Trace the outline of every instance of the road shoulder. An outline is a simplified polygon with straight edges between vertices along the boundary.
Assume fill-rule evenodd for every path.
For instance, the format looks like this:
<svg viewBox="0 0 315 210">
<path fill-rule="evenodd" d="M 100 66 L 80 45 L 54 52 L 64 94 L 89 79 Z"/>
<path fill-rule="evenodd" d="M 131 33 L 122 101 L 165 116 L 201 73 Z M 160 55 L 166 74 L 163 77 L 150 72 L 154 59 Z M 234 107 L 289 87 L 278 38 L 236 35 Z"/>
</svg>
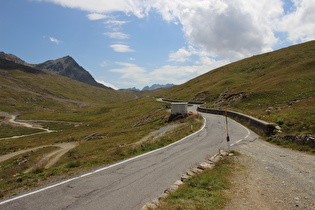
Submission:
<svg viewBox="0 0 315 210">
<path fill-rule="evenodd" d="M 256 141 L 250 142 L 244 142 L 233 148 L 243 154 L 235 158 L 237 167 L 231 178 L 232 186 L 226 193 L 230 201 L 224 209 L 234 209 L 315 209 L 315 156 L 309 155 L 295 151 L 278 147 L 267 142 L 257 139 Z"/>
</svg>

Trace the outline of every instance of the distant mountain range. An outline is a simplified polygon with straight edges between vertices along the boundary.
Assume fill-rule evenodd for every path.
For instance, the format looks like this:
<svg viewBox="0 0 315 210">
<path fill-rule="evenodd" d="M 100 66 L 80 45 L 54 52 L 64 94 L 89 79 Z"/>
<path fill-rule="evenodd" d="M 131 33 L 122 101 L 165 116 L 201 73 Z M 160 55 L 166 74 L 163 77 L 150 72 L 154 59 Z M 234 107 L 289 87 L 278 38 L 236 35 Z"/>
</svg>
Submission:
<svg viewBox="0 0 315 210">
<path fill-rule="evenodd" d="M 150 86 L 145 86 L 142 90 L 142 91 L 147 90 L 155 90 L 156 89 L 169 87 L 176 86 L 173 84 L 169 84 L 163 85 L 157 84 L 153 84 L 153 85 L 149 87 Z"/>
<path fill-rule="evenodd" d="M 129 89 L 137 91 L 153 90 L 161 88 L 163 88 L 175 86 L 174 84 L 168 84 L 164 85 L 158 84 L 154 84 L 151 86 L 146 86 L 141 90 L 134 87 L 133 88 L 129 88 Z"/>
<path fill-rule="evenodd" d="M 97 87 L 108 89 L 113 89 L 97 82 L 95 80 L 90 73 L 78 64 L 72 57 L 68 56 L 63 57 L 55 60 L 50 60 L 43 63 L 37 64 L 30 64 L 26 62 L 18 57 L 12 54 L 7 54 L 3 52 L 0 52 L 0 58 L 11 61 L 15 62 L 15 63 L 23 65 L 46 71 L 70 78 L 90 85 Z"/>
</svg>

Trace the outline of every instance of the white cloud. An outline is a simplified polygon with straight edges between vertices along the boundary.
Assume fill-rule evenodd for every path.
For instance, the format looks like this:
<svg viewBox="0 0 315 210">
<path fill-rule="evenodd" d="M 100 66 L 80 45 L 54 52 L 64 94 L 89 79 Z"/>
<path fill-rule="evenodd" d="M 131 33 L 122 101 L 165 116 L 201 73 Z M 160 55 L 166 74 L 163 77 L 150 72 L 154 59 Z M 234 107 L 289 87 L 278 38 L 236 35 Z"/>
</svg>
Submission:
<svg viewBox="0 0 315 210">
<path fill-rule="evenodd" d="M 190 56 L 191 56 L 191 52 L 190 52 L 184 48 L 182 48 L 177 51 L 178 52 L 173 52 L 169 54 L 169 61 L 181 62 L 185 62 L 188 61 Z"/>
<path fill-rule="evenodd" d="M 49 40 L 52 42 L 57 44 L 58 46 L 62 41 L 57 39 L 53 37 L 49 37 Z"/>
<path fill-rule="evenodd" d="M 114 88 L 112 89 L 117 90 L 120 88 L 118 88 L 114 85 L 110 83 L 106 82 L 102 80 L 96 80 L 97 82 L 106 86 L 109 87 Z"/>
<path fill-rule="evenodd" d="M 121 32 L 108 32 L 104 33 L 104 34 L 113 39 L 128 39 L 129 37 L 129 35 Z"/>
<path fill-rule="evenodd" d="M 197 57 L 191 66 L 166 65 L 149 73 L 145 69 L 134 64 L 118 63 L 122 67 L 110 71 L 121 73 L 124 83 L 132 84 L 136 82 L 140 83 L 161 80 L 177 84 L 199 75 L 222 65 L 238 59 L 272 50 L 279 42 L 290 41 L 295 43 L 315 39 L 315 0 L 273 0 L 272 3 L 268 0 L 171 0 L 117 0 L 113 1 L 91 0 L 37 0 L 52 2 L 67 7 L 80 9 L 89 12 L 88 18 L 92 20 L 102 19 L 114 12 L 123 12 L 128 16 L 133 15 L 139 18 L 147 17 L 150 11 L 159 12 L 165 21 L 181 25 L 183 33 L 187 41 L 185 46 L 169 54 L 169 62 L 185 62 L 192 61 Z M 110 16 L 103 22 L 112 31 L 104 34 L 113 39 L 126 39 L 130 36 L 121 32 L 120 28 L 129 22 L 125 20 L 117 20 L 117 17 Z M 127 44 L 114 44 L 109 46 L 116 52 L 135 52 Z M 284 6 L 285 1 L 290 1 L 294 3 L 292 8 L 285 11 Z M 282 32 L 280 36 L 276 37 L 278 32 Z"/>
<path fill-rule="evenodd" d="M 104 61 L 99 65 L 102 67 L 108 66 L 108 63 L 105 61 Z"/>
<path fill-rule="evenodd" d="M 183 27 L 183 31 L 190 44 L 194 46 L 203 48 L 212 56 L 224 58 L 238 59 L 247 56 L 269 49 L 275 44 L 276 39 L 271 29 L 270 22 L 277 14 L 281 14 L 281 10 L 272 9 L 272 10 L 266 10 L 265 6 L 271 3 L 267 0 L 257 1 L 216 1 L 214 0 L 193 2 L 193 1 L 184 0 L 177 2 L 177 7 L 171 7 L 167 13 L 164 9 L 162 15 L 167 19 L 172 19 L 169 17 L 171 13 L 174 19 L 179 19 Z M 278 0 L 273 2 L 273 7 L 277 8 Z"/>
<path fill-rule="evenodd" d="M 121 53 L 128 52 L 133 52 L 135 51 L 131 49 L 128 45 L 120 44 L 113 44 L 115 45 L 110 45 L 111 49 L 112 47 L 114 51 L 119 52 L 123 52 Z"/>
<path fill-rule="evenodd" d="M 201 75 L 221 66 L 225 65 L 230 62 L 226 60 L 217 61 L 213 60 L 212 59 L 210 63 L 209 61 L 202 63 L 200 62 L 198 65 L 184 66 L 165 65 L 160 68 L 156 69 L 148 74 L 148 76 L 154 80 L 162 82 L 167 83 L 181 84 L 191 79 Z"/>
<path fill-rule="evenodd" d="M 148 15 L 151 10 L 157 11 L 162 15 L 163 19 L 167 21 L 181 24 L 183 29 L 184 34 L 190 45 L 203 48 L 214 57 L 237 59 L 256 54 L 272 50 L 272 47 L 279 41 L 274 34 L 278 31 L 284 32 L 288 34 L 288 39 L 296 42 L 313 39 L 315 38 L 315 0 L 293 0 L 295 8 L 284 13 L 284 0 L 273 0 L 271 4 L 269 0 L 232 0 L 171 0 L 120 0 L 110 1 L 92 0 L 88 1 L 80 0 L 38 0 L 43 1 L 53 2 L 61 5 L 65 7 L 76 8 L 91 12 L 89 18 L 94 19 L 102 18 L 102 14 L 108 14 L 114 12 L 123 12 L 128 15 L 132 14 L 140 18 Z M 122 21 L 111 19 L 104 22 L 113 27 L 115 31 L 128 21 Z M 170 60 L 177 61 L 185 61 L 185 51 L 182 50 L 170 56 Z"/>
<path fill-rule="evenodd" d="M 150 80 L 151 79 L 147 77 L 147 71 L 143 68 L 131 63 L 118 62 L 115 64 L 122 66 L 122 68 L 112 69 L 108 71 L 113 72 L 120 73 L 122 74 L 121 78 L 124 79 L 136 81 L 138 83 L 148 83 Z"/>
<path fill-rule="evenodd" d="M 124 21 L 112 19 L 108 20 L 103 23 L 108 24 L 119 26 L 123 25 L 129 22 L 130 21 Z"/>
<path fill-rule="evenodd" d="M 41 1 L 50 2 L 61 5 L 64 7 L 80 9 L 82 10 L 91 12 L 96 13 L 103 13 L 120 12 L 131 13 L 140 18 L 144 16 L 147 12 L 145 8 L 147 8 L 147 1 L 145 0 L 116 0 L 112 1 L 108 0 L 88 0 L 90 1 L 82 0 L 38 0 L 36 1 Z"/>
<path fill-rule="evenodd" d="M 83 0 L 37 0 L 52 2 L 67 7 L 80 9 L 93 13 L 88 16 L 91 20 L 106 17 L 100 14 L 108 14 L 114 12 L 123 12 L 128 15 L 132 14 L 140 18 L 147 16 L 151 10 L 159 12 L 164 20 L 171 22 L 178 23 L 182 25 L 183 32 L 189 44 L 196 47 L 202 47 L 212 56 L 222 58 L 230 58 L 234 60 L 255 54 L 270 51 L 279 41 L 274 34 L 279 31 L 288 34 L 288 39 L 295 42 L 309 40 L 315 38 L 315 0 L 293 0 L 295 8 L 289 11 L 283 12 L 284 1 L 290 0 L 273 0 L 271 4 L 269 0 L 232 0 L 171 0 L 119 0 L 111 1 L 91 0 L 87 1 Z M 128 21 L 111 19 L 104 22 L 113 28 L 116 32 L 118 27 L 120 27 Z M 179 55 L 180 53 L 187 53 L 184 51 L 169 56 L 172 61 L 185 61 L 185 54 Z"/>
<path fill-rule="evenodd" d="M 298 42 L 315 39 L 315 0 L 293 0 L 295 9 L 284 11 L 284 2 L 280 0 L 274 0 L 271 5 L 270 0 L 245 0 L 236 0 L 232 1 L 226 0 L 211 0 L 205 1 L 175 0 L 171 2 L 166 0 L 156 1 L 154 6 L 162 15 L 165 20 L 175 22 L 179 21 L 183 27 L 183 31 L 190 45 L 198 47 L 204 48 L 210 56 L 220 58 L 228 58 L 235 60 L 255 54 L 271 51 L 277 43 L 284 40 L 279 40 L 276 36 L 277 31 L 287 33 L 289 41 Z M 174 54 L 170 54 L 170 60 L 175 61 L 187 61 L 190 50 L 181 49 Z"/>
<path fill-rule="evenodd" d="M 288 40 L 293 42 L 295 43 L 307 41 L 315 39 L 315 1 L 313 0 L 294 0 L 293 3 L 294 1 L 295 10 L 292 12 L 283 17 L 283 18 L 276 26 L 278 27 L 274 30 L 277 30 L 288 33 Z"/>
<path fill-rule="evenodd" d="M 88 14 L 87 16 L 89 20 L 96 20 L 105 19 L 109 17 L 103 14 L 97 13 L 90 13 L 92 14 Z"/>
<path fill-rule="evenodd" d="M 165 65 L 150 72 L 146 70 L 146 69 L 135 64 L 130 63 L 116 62 L 117 65 L 121 66 L 121 68 L 111 69 L 110 72 L 120 73 L 121 75 L 119 83 L 122 85 L 129 85 L 129 87 L 135 86 L 139 87 L 155 83 L 164 84 L 168 83 L 181 84 L 195 77 L 205 73 L 216 68 L 229 63 L 227 60 L 217 61 L 211 59 L 211 62 L 207 61 L 207 64 L 187 66 L 183 66 Z"/>
<path fill-rule="evenodd" d="M 117 32 L 117 33 L 121 33 L 122 32 L 118 32 L 117 31 L 121 30 L 121 29 L 123 25 L 128 23 L 130 21 L 117 20 L 116 18 L 118 17 L 113 17 L 115 16 L 111 17 L 109 18 L 111 19 L 106 20 L 104 23 L 107 27 L 108 28 L 112 30 L 113 31 Z"/>
</svg>

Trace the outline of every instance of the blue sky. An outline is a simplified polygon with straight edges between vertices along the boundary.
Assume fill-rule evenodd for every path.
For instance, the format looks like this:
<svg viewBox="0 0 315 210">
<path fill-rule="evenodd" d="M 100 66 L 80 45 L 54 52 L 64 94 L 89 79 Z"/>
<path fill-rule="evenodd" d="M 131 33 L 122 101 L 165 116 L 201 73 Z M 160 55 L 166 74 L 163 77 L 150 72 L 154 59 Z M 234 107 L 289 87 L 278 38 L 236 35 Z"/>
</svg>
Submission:
<svg viewBox="0 0 315 210">
<path fill-rule="evenodd" d="M 303 42 L 315 39 L 315 0 L 273 0 L 271 5 L 270 0 L 171 0 L 24 0 L 0 0 L 0 51 L 13 54 L 30 63 L 38 63 L 70 55 L 98 81 L 116 88 L 123 88 L 136 87 L 141 89 L 146 85 L 171 83 L 180 84 L 218 67 L 243 58 Z"/>
</svg>

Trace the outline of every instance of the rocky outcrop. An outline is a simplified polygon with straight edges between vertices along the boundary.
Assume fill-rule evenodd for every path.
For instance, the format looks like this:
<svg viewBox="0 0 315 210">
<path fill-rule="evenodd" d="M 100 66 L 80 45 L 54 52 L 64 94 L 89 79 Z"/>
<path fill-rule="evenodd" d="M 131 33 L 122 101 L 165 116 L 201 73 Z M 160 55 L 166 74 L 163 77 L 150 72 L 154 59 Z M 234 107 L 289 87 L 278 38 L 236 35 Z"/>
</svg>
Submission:
<svg viewBox="0 0 315 210">
<path fill-rule="evenodd" d="M 244 99 L 250 95 L 250 93 L 246 92 L 241 92 L 233 94 L 227 94 L 227 92 L 222 92 L 224 93 L 221 93 L 218 99 L 212 106 L 212 108 L 221 107 L 223 107 L 225 105 L 231 104 L 242 101 Z"/>
</svg>

